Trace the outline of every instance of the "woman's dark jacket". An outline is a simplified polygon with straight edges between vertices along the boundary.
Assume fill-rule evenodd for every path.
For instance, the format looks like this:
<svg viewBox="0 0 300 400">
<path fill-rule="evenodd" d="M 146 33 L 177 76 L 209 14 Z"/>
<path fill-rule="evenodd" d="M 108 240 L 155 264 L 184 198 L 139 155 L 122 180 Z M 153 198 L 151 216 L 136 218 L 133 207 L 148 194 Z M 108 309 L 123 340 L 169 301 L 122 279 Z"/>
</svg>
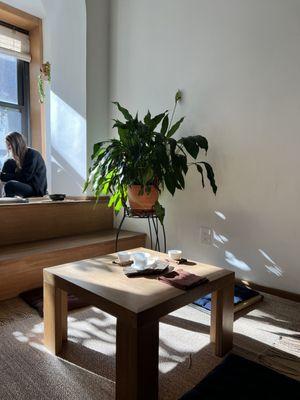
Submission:
<svg viewBox="0 0 300 400">
<path fill-rule="evenodd" d="M 44 196 L 47 192 L 47 185 L 46 168 L 45 163 L 40 153 L 32 148 L 28 148 L 23 161 L 22 169 L 18 171 L 16 169 L 17 166 L 14 160 L 7 160 L 0 175 L 0 179 L 5 182 L 12 180 L 18 181 L 30 185 L 33 189 L 35 195 L 39 197 Z"/>
</svg>

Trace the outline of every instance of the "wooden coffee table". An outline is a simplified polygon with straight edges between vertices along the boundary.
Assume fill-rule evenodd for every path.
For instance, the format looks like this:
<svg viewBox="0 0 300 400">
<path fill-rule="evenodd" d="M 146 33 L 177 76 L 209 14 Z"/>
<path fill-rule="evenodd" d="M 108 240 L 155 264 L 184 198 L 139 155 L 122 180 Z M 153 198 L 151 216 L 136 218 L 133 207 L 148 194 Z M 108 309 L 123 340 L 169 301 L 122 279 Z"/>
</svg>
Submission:
<svg viewBox="0 0 300 400">
<path fill-rule="evenodd" d="M 174 288 L 153 278 L 147 277 L 129 278 L 124 275 L 123 268 L 112 263 L 117 255 L 109 255 L 99 258 L 89 259 L 44 269 L 44 305 L 45 345 L 55 356 L 61 352 L 63 342 L 67 340 L 67 292 L 73 293 L 88 303 L 101 309 L 117 318 L 116 359 L 116 400 L 154 400 L 158 398 L 158 358 L 159 336 L 159 319 L 167 314 L 188 304 L 208 293 L 213 293 L 212 298 L 211 326 L 210 331 L 211 341 L 215 343 L 215 355 L 222 356 L 232 348 L 234 273 L 224 269 L 200 263 L 188 266 L 184 265 L 179 266 L 186 270 L 208 278 L 208 282 L 192 289 L 186 291 Z M 139 248 L 131 251 L 146 251 L 165 260 L 167 255 L 161 253 Z"/>
</svg>

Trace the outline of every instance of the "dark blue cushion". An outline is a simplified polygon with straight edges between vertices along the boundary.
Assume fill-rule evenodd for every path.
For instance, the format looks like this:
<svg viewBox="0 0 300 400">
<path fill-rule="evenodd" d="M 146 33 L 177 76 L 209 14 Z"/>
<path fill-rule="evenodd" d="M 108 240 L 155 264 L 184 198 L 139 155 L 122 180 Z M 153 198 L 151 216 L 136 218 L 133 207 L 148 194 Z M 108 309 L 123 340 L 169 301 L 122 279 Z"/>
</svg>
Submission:
<svg viewBox="0 0 300 400">
<path fill-rule="evenodd" d="M 222 399 L 245 400 L 284 400 L 287 398 L 298 399 L 300 391 L 300 382 L 287 377 L 261 365 L 231 353 L 225 360 L 212 371 L 195 387 L 183 396 L 180 400 L 215 400 Z"/>
<path fill-rule="evenodd" d="M 258 292 L 241 285 L 235 285 L 234 294 L 234 303 L 235 305 L 243 301 L 249 300 L 249 299 L 258 295 L 260 294 Z M 209 294 L 205 296 L 193 302 L 195 304 L 204 308 L 210 311 L 211 309 L 211 294 Z"/>
</svg>

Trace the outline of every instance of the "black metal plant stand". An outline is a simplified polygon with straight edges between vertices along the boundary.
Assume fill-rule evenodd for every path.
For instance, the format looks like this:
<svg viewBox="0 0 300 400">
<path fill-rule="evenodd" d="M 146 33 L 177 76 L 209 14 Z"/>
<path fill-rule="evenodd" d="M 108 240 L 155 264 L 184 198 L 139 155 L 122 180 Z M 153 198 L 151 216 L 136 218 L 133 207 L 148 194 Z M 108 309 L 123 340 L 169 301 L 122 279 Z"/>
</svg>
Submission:
<svg viewBox="0 0 300 400">
<path fill-rule="evenodd" d="M 128 207 L 124 207 L 124 213 L 118 228 L 115 243 L 115 251 L 118 252 L 118 244 L 119 236 L 122 226 L 124 222 L 125 218 L 134 218 L 147 219 L 148 221 L 150 240 L 151 249 L 158 251 L 161 251 L 161 246 L 159 238 L 159 228 L 161 228 L 163 236 L 164 245 L 163 249 L 166 254 L 166 237 L 164 225 L 160 223 L 159 219 L 155 213 L 155 211 L 149 210 L 134 210 Z"/>
</svg>

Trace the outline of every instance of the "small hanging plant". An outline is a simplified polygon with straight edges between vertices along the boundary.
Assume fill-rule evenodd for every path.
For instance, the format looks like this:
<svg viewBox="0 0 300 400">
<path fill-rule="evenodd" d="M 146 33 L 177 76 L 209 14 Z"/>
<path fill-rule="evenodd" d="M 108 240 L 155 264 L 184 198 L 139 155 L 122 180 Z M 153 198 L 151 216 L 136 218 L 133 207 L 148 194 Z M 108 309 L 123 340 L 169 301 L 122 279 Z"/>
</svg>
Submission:
<svg viewBox="0 0 300 400">
<path fill-rule="evenodd" d="M 43 63 L 41 68 L 40 69 L 40 73 L 38 76 L 38 88 L 39 100 L 41 104 L 43 104 L 45 100 L 45 90 L 44 83 L 45 81 L 50 83 L 51 81 L 51 64 L 48 62 L 44 63 Z"/>
</svg>

